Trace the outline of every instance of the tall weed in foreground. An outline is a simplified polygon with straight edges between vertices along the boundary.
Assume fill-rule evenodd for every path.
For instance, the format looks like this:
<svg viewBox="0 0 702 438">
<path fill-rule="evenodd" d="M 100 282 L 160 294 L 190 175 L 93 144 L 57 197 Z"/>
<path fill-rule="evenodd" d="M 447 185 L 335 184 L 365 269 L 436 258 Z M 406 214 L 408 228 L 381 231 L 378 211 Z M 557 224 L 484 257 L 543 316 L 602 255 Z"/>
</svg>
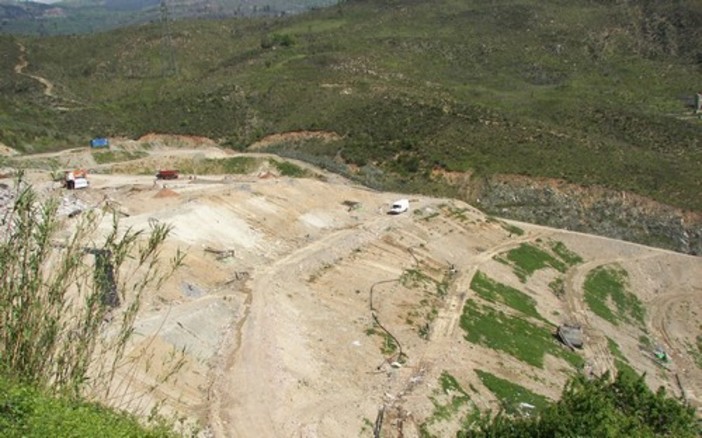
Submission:
<svg viewBox="0 0 702 438">
<path fill-rule="evenodd" d="M 97 232 L 102 214 L 86 212 L 71 226 L 64 227 L 58 215 L 58 202 L 54 199 L 41 201 L 32 187 L 24 183 L 21 175 L 16 182 L 13 205 L 0 224 L 0 371 L 27 382 L 65 394 L 107 400 L 117 371 L 125 363 L 125 353 L 145 291 L 160 286 L 182 262 L 184 256 L 179 251 L 168 263 L 162 262 L 161 250 L 170 230 L 168 225 L 154 224 L 149 232 L 119 229 L 117 215 L 113 215 L 112 228 L 106 236 Z"/>
</svg>

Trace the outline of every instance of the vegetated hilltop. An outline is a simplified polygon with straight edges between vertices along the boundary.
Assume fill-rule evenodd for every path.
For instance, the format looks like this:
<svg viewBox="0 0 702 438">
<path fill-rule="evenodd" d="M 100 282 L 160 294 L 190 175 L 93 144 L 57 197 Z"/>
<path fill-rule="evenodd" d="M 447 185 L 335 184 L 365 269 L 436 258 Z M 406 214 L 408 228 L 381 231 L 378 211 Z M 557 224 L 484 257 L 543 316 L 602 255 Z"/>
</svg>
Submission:
<svg viewBox="0 0 702 438">
<path fill-rule="evenodd" d="M 32 2 L 21 2 L 10 0 L 0 0 L 0 33 L 27 35 L 53 35 L 101 32 L 120 27 L 161 21 L 161 0 L 66 0 L 49 5 Z M 328 6 L 336 3 L 336 0 L 301 0 L 293 3 L 283 0 L 256 0 L 252 1 L 234 0 L 167 0 L 166 5 L 168 19 L 215 18 L 263 16 L 279 16 L 303 12 L 312 8 Z"/>
<path fill-rule="evenodd" d="M 491 217 L 460 200 L 375 191 L 305 163 L 260 153 L 237 153 L 202 138 L 148 135 L 135 140 L 112 138 L 110 150 L 94 150 L 84 147 L 53 153 L 9 158 L 11 168 L 25 167 L 38 192 L 59 195 L 59 222 L 69 227 L 106 207 L 119 213 L 121 226 L 137 234 L 158 224 L 172 229 L 159 257 L 169 261 L 179 248 L 188 253 L 181 269 L 159 286 L 144 290 L 132 337 L 123 349 L 129 365 L 116 368 L 117 388 L 110 392 L 109 404 L 146 415 L 154 405 L 200 424 L 214 436 L 261 437 L 293 436 L 358 437 L 380 430 L 380 436 L 450 436 L 475 426 L 481 411 L 503 409 L 512 414 L 540 412 L 560 396 L 564 383 L 577 374 L 590 377 L 621 370 L 645 375 L 642 381 L 655 390 L 662 385 L 668 396 L 685 398 L 694 408 L 702 408 L 702 328 L 697 317 L 702 311 L 702 258 L 654 248 Z M 50 168 L 90 167 L 90 189 L 67 192 L 49 179 Z M 583 349 L 568 348 L 553 337 L 561 323 L 579 324 L 583 332 Z M 154 171 L 160 168 L 180 168 L 180 179 L 154 182 Z M 391 203 L 407 196 L 411 211 L 398 215 L 387 214 Z M 97 229 L 111 234 L 112 222 L 108 216 Z M 639 404 L 637 418 L 647 415 Z M 109 324 L 100 326 L 109 336 Z M 178 368 L 168 366 L 175 357 Z"/>
<path fill-rule="evenodd" d="M 43 38 L 2 38 L 0 89 L 4 115 L 0 121 L 0 141 L 22 150 L 37 151 L 83 144 L 88 135 L 123 135 L 135 138 L 148 132 L 203 135 L 241 150 L 273 133 L 327 132 L 331 135 L 277 137 L 283 141 L 268 141 L 265 150 L 296 157 L 344 172 L 371 186 L 458 196 L 500 215 L 612 236 L 687 252 L 702 252 L 702 144 L 702 125 L 690 106 L 699 87 L 702 10 L 699 2 L 685 1 L 667 5 L 632 0 L 614 5 L 591 1 L 566 2 L 446 2 L 354 1 L 295 17 L 236 20 L 172 22 L 169 39 L 158 25 L 139 26 L 97 35 Z M 36 77 L 47 79 L 54 85 L 51 96 Z M 20 58 L 28 63 L 22 74 L 14 73 Z"/>
</svg>

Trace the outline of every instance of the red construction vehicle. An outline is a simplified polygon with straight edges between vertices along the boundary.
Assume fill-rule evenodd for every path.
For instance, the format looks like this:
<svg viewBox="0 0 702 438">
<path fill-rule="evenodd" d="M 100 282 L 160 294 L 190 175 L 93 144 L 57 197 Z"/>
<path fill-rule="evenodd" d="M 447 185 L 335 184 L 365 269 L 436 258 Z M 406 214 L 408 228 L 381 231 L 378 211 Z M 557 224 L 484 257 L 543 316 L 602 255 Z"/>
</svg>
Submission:
<svg viewBox="0 0 702 438">
<path fill-rule="evenodd" d="M 179 174 L 177 170 L 159 170 L 155 177 L 158 179 L 169 180 L 174 179 L 178 179 L 179 175 Z"/>
</svg>

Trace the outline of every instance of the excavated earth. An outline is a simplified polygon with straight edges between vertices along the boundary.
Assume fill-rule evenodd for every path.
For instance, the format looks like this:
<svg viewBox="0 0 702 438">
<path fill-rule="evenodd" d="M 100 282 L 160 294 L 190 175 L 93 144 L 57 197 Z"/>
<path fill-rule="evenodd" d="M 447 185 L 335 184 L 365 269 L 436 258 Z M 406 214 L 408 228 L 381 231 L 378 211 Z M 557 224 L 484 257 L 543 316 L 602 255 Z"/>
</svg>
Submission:
<svg viewBox="0 0 702 438">
<path fill-rule="evenodd" d="M 59 196 L 67 224 L 69 212 L 117 205 L 122 225 L 146 230 L 155 221 L 173 226 L 163 255 L 170 258 L 178 248 L 187 253 L 184 266 L 158 290 L 150 290 L 138 318 L 128 353 L 137 364 L 119 370 L 124 390 L 111 403 L 146 415 L 154 405 L 200 425 L 202 436 L 233 437 L 343 437 L 372 436 L 376 427 L 382 436 L 418 437 L 421 429 L 437 436 L 454 435 L 472 409 L 499 409 L 498 399 L 485 385 L 476 370 L 487 372 L 555 400 L 569 377 L 578 372 L 597 374 L 614 369 L 617 358 L 608 343 L 616 342 L 625 361 L 638 372 L 645 373 L 648 384 L 702 407 L 702 367 L 697 342 L 702 333 L 702 258 L 595 236 L 493 218 L 458 200 L 376 192 L 301 163 L 307 177 L 283 177 L 272 163 L 277 157 L 255 154 L 261 160 L 257 168 L 239 175 L 182 175 L 177 181 L 155 181 L 155 170 L 176 160 L 235 157 L 209 140 L 153 136 L 135 141 L 113 139 L 112 149 L 132 151 L 147 145 L 142 156 L 126 163 L 96 165 L 90 151 L 79 149 L 41 157 L 23 157 L 24 166 L 31 169 L 33 161 L 50 158 L 64 168 L 83 166 L 91 170 L 89 190 L 68 192 L 50 179 L 47 171 L 29 170 L 27 176 L 43 194 Z M 469 342 L 461 319 L 468 302 L 481 302 L 509 315 L 515 312 L 503 304 L 483 302 L 470 285 L 478 271 L 531 297 L 547 328 L 566 323 L 580 323 L 584 331 L 583 365 L 580 370 L 556 355 L 546 354 L 540 368 L 481 342 Z M 612 323 L 596 315 L 584 300 L 584 285 L 589 273 L 601 266 L 615 266 L 627 271 L 627 289 L 645 305 L 644 324 Z M 537 270 L 523 281 L 504 260 L 509 251 L 526 244 L 546 249 L 559 242 L 583 259 L 562 273 L 548 266 Z M 443 385 L 441 375 L 451 375 L 470 398 L 448 415 L 436 415 L 439 406 L 448 406 L 457 393 Z M 168 379 L 162 378 L 174 351 L 184 351 L 185 363 Z M 410 212 L 398 215 L 386 214 L 390 204 L 400 198 L 410 198 Z M 664 365 L 654 359 L 651 344 L 664 349 L 671 359 Z M 549 286 L 559 277 L 563 288 L 559 295 Z"/>
</svg>

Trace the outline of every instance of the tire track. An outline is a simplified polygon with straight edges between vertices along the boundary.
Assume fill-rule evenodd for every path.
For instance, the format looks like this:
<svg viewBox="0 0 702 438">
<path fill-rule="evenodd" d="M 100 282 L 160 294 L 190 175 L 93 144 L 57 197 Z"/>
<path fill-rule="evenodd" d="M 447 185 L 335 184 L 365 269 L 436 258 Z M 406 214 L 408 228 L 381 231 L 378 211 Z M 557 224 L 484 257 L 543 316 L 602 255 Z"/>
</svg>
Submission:
<svg viewBox="0 0 702 438">
<path fill-rule="evenodd" d="M 331 263 L 351 253 L 354 248 L 377 239 L 380 233 L 392 222 L 392 218 L 380 217 L 360 227 L 338 230 L 288 255 L 255 273 L 247 283 L 252 293 L 252 298 L 245 314 L 236 326 L 235 345 L 225 345 L 220 351 L 223 358 L 221 369 L 217 371 L 211 394 L 209 413 L 210 423 L 215 436 L 256 436 L 265 437 L 284 436 L 291 431 L 278 421 L 277 410 L 284 410 L 286 405 L 285 394 L 286 372 L 282 365 L 285 361 L 278 346 L 288 344 L 280 339 L 296 340 L 296 320 L 289 315 L 290 310 L 278 301 L 283 289 L 290 289 L 303 282 L 301 273 L 313 272 L 325 263 Z"/>
<path fill-rule="evenodd" d="M 494 256 L 511 249 L 515 248 L 524 243 L 532 242 L 539 238 L 544 237 L 546 233 L 542 232 L 534 233 L 527 232 L 524 236 L 498 244 L 478 254 L 470 260 L 470 269 L 464 273 L 459 272 L 445 306 L 440 310 L 438 314 L 431 332 L 431 341 L 450 338 L 454 334 L 462 313 L 465 302 L 469 296 L 470 285 L 474 276 L 480 267 L 491 260 Z"/>
<path fill-rule="evenodd" d="M 658 256 L 658 254 L 654 252 L 631 258 L 597 258 L 582 264 L 571 267 L 566 274 L 564 281 L 564 286 L 567 309 L 570 318 L 568 322 L 580 325 L 588 338 L 583 347 L 586 357 L 590 357 L 591 365 L 591 372 L 597 375 L 601 375 L 608 371 L 613 375 L 616 371 L 616 366 L 614 358 L 611 353 L 606 335 L 592 324 L 589 312 L 586 308 L 584 301 L 584 283 L 588 274 L 593 270 L 599 267 L 611 264 L 644 260 Z"/>
</svg>

